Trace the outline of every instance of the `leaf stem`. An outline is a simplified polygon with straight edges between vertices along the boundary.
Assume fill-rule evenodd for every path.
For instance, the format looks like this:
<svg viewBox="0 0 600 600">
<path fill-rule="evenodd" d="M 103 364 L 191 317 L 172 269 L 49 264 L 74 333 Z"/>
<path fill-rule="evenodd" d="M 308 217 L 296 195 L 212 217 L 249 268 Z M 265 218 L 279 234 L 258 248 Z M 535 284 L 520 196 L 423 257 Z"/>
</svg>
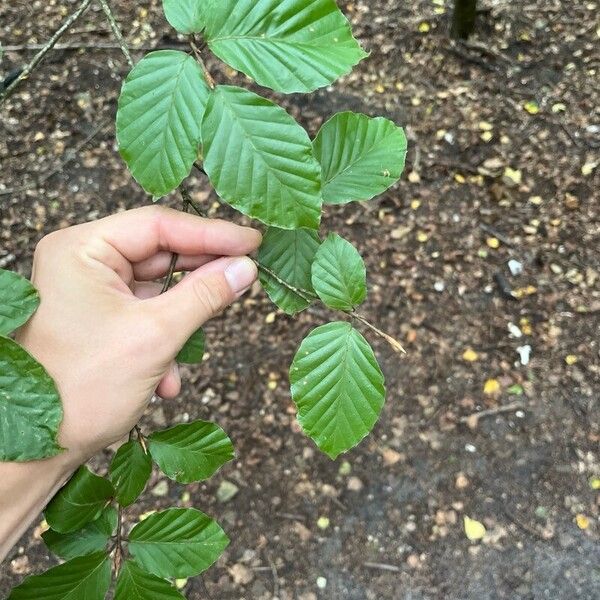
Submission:
<svg viewBox="0 0 600 600">
<path fill-rule="evenodd" d="M 117 520 L 116 540 L 115 547 L 115 552 L 113 561 L 115 570 L 115 574 L 118 575 L 120 568 L 122 560 L 123 555 L 122 538 L 122 524 L 123 518 L 122 507 L 119 505 Z"/>
<path fill-rule="evenodd" d="M 375 326 L 366 319 L 363 315 L 359 313 L 355 311 L 341 311 L 344 312 L 353 318 L 359 321 L 367 327 L 377 335 L 383 339 L 397 352 L 403 354 L 407 354 L 406 351 L 400 343 L 399 341 Z"/>
<path fill-rule="evenodd" d="M 211 90 L 216 87 L 216 83 L 214 79 L 210 73 L 203 59 L 201 51 L 198 47 L 195 39 L 193 35 L 190 35 L 188 39 L 189 39 L 189 43 L 192 50 L 196 59 L 200 66 L 204 74 L 207 83 Z"/>
</svg>

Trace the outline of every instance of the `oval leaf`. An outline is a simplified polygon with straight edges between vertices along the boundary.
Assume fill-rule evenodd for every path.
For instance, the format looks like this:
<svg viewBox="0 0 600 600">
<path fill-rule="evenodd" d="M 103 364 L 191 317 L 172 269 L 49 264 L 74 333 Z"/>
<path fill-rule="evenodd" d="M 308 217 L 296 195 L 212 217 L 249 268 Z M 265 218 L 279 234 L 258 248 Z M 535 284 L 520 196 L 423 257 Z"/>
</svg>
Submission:
<svg viewBox="0 0 600 600">
<path fill-rule="evenodd" d="M 124 82 L 118 104 L 116 128 L 119 152 L 127 164 L 133 176 L 148 193 L 158 199 L 176 188 L 189 173 L 197 157 L 201 136 L 201 124 L 208 95 L 208 90 L 201 69 L 193 58 L 182 52 L 170 50 L 149 53 L 133 68 Z"/>
<path fill-rule="evenodd" d="M 59 454 L 62 450 L 57 441 L 58 430 L 63 416 L 62 404 L 55 384 L 44 368 L 28 353 L 11 339 L 0 337 L 0 461 L 25 461 L 50 457 Z"/>
<path fill-rule="evenodd" d="M 148 573 L 142 569 L 132 561 L 128 560 L 122 566 L 117 579 L 115 594 L 115 600 L 186 600 L 169 581 Z"/>
<path fill-rule="evenodd" d="M 271 274 L 260 269 L 260 281 L 272 301 L 287 314 L 294 314 L 308 307 L 314 294 L 314 290 L 311 281 L 311 268 L 317 250 L 320 244 L 319 236 L 315 231 L 306 229 L 285 230 L 273 227 L 269 227 L 265 233 L 258 255 L 259 263 L 271 271 Z M 300 295 L 281 283 L 282 281 L 301 291 Z"/>
<path fill-rule="evenodd" d="M 314 329 L 303 341 L 291 365 L 290 376 L 292 397 L 298 409 L 298 420 L 306 434 L 314 440 L 318 447 L 334 459 L 357 444 L 370 432 L 377 420 L 385 399 L 384 378 L 371 348 L 363 336 L 347 322 L 333 322 Z"/>
<path fill-rule="evenodd" d="M 99 517 L 101 513 L 114 493 L 114 488 L 108 480 L 91 473 L 87 467 L 81 466 L 66 485 L 56 494 L 46 509 L 45 514 L 47 522 L 51 528 L 60 533 L 68 533 L 76 531 Z"/>
<path fill-rule="evenodd" d="M 149 450 L 154 460 L 162 471 L 170 478 L 181 483 L 188 483 L 208 479 L 224 464 L 234 458 L 234 449 L 230 439 L 222 429 L 213 423 L 202 421 L 196 421 L 188 424 L 181 424 L 163 431 L 153 433 L 148 437 Z"/>
<path fill-rule="evenodd" d="M 196 33 L 201 32 L 204 27 L 203 5 L 205 0 L 163 0 L 163 7 L 166 18 L 170 25 L 179 32 L 185 34 Z"/>
<path fill-rule="evenodd" d="M 268 100 L 241 88 L 230 86 L 218 86 L 211 94 L 202 125 L 202 135 L 204 142 L 204 168 L 220 197 L 241 212 L 268 224 L 287 229 L 301 227 L 318 228 L 321 214 L 320 169 L 312 154 L 312 147 L 306 131 L 283 109 Z"/>
<path fill-rule="evenodd" d="M 197 364 L 202 362 L 205 350 L 205 334 L 203 329 L 198 329 L 187 341 L 176 357 L 176 361 L 183 364 Z"/>
<path fill-rule="evenodd" d="M 116 491 L 116 498 L 120 505 L 124 507 L 128 506 L 133 503 L 137 499 L 144 489 L 151 474 L 152 468 L 151 458 L 144 450 L 138 441 L 131 440 L 120 447 L 116 453 L 110 465 L 110 479 Z"/>
<path fill-rule="evenodd" d="M 151 515 L 132 529 L 129 538 L 129 550 L 135 561 L 144 569 L 160 577 L 173 577 L 180 578 L 194 576 L 204 571 L 215 562 L 229 543 L 227 536 L 216 522 L 203 513 L 194 509 L 183 509 L 173 508 Z"/>
<path fill-rule="evenodd" d="M 40 300 L 37 290 L 33 287 L 29 281 L 18 274 L 7 270 L 0 269 L 0 335 L 7 335 L 28 321 L 39 305 Z"/>
<path fill-rule="evenodd" d="M 227 64 L 251 77 L 259 84 L 280 92 L 310 92 L 327 85 L 348 72 L 367 55 L 353 37 L 349 23 L 334 0 L 220 0 L 213 4 L 207 19 L 206 35 L 210 49 Z"/>
<path fill-rule="evenodd" d="M 355 247 L 337 234 L 330 234 L 317 251 L 312 268 L 312 284 L 317 294 L 326 305 L 334 309 L 348 311 L 353 309 L 364 301 L 367 292 L 366 283 L 366 270 L 363 260 Z"/>
<path fill-rule="evenodd" d="M 117 524 L 117 511 L 111 507 L 104 511 L 98 519 L 87 525 L 82 530 L 67 534 L 62 534 L 50 529 L 42 534 L 42 538 L 47 547 L 56 555 L 66 560 L 104 550 L 108 541 L 115 531 Z"/>
<path fill-rule="evenodd" d="M 111 565 L 108 555 L 104 552 L 98 552 L 87 556 L 75 558 L 65 563 L 50 569 L 43 574 L 30 577 L 13 590 L 7 600 L 104 600 L 109 588 L 111 580 Z"/>
<path fill-rule="evenodd" d="M 328 204 L 337 204 L 370 199 L 386 190 L 398 180 L 404 168 L 407 146 L 407 141 L 403 129 L 396 126 L 393 122 L 381 117 L 371 118 L 365 115 L 349 112 L 344 112 L 335 115 L 322 126 L 314 142 L 314 153 L 322 168 L 322 190 L 324 202 Z"/>
</svg>

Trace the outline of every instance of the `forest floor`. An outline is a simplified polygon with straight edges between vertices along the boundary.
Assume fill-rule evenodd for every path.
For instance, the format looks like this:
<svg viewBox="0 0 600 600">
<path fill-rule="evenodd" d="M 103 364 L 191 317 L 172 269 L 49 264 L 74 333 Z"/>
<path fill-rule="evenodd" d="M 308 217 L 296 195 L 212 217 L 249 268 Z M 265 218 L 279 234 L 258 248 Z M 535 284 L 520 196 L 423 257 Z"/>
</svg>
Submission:
<svg viewBox="0 0 600 600">
<path fill-rule="evenodd" d="M 397 186 L 372 202 L 327 208 L 324 227 L 353 240 L 367 261 L 370 292 L 364 309 L 372 321 L 402 341 L 409 353 L 401 358 L 383 342 L 371 338 L 387 378 L 388 398 L 374 433 L 351 452 L 332 463 L 299 431 L 288 389 L 287 367 L 303 335 L 329 317 L 313 309 L 292 319 L 278 312 L 258 288 L 207 326 L 209 356 L 201 367 L 184 370 L 184 390 L 176 401 L 152 403 L 143 424 L 146 430 L 197 418 L 216 420 L 233 439 L 239 457 L 206 483 L 183 486 L 154 475 L 143 499 L 125 513 L 127 523 L 135 523 L 141 513 L 173 505 L 195 506 L 217 518 L 233 541 L 217 565 L 185 585 L 189 599 L 304 600 L 594 600 L 600 596 L 600 476 L 600 239 L 599 176 L 600 118 L 598 1 L 573 1 L 567 10 L 559 0 L 484 1 L 477 34 L 468 46 L 450 43 L 444 1 L 365 0 L 342 3 L 370 57 L 334 87 L 308 96 L 277 97 L 314 135 L 324 117 L 346 109 L 387 116 L 406 127 L 410 146 L 405 173 Z M 0 266 L 29 274 L 35 243 L 49 231 L 149 203 L 116 152 L 113 123 L 119 88 L 128 68 L 119 50 L 101 47 L 114 41 L 96 3 L 61 42 L 87 45 L 79 50 L 55 50 L 0 111 Z M 0 39 L 4 47 L 44 43 L 77 2 L 0 1 Z M 159 1 L 112 1 L 131 47 L 184 47 L 162 17 Z M 41 541 L 39 523 L 19 543 L 0 571 L 0 597 L 28 573 L 38 572 L 54 563 Z M 187 181 L 194 197 L 214 214 L 246 222 L 238 214 L 214 201 L 201 177 Z M 32 56 L 30 50 L 7 49 L 0 67 L 3 76 Z M 487 533 L 482 541 L 470 542 L 462 525 L 465 515 L 484 524 Z M 210 68 L 219 81 L 244 83 L 244 79 L 212 61 Z M 237 494 L 223 503 L 216 496 L 224 481 L 234 484 Z M 110 457 L 108 451 L 94 465 L 101 473 Z M 177 207 L 175 196 L 163 202 Z"/>
</svg>

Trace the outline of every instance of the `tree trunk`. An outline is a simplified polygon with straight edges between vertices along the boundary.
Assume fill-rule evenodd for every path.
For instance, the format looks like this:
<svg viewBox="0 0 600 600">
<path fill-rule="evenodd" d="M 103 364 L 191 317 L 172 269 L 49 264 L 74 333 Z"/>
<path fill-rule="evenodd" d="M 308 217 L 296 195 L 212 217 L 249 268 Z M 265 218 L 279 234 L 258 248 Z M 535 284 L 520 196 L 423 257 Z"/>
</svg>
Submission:
<svg viewBox="0 0 600 600">
<path fill-rule="evenodd" d="M 467 39 L 474 30 L 476 13 L 477 0 L 455 0 L 455 5 L 453 15 L 451 33 L 452 37 L 462 39 Z"/>
</svg>

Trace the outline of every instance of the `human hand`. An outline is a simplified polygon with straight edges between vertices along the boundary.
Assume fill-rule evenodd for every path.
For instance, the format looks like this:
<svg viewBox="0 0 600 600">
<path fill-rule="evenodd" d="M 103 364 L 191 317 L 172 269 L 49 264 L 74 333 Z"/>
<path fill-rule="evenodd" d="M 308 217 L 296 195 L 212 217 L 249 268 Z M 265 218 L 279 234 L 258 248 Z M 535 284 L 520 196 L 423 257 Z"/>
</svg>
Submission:
<svg viewBox="0 0 600 600">
<path fill-rule="evenodd" d="M 138 209 L 52 233 L 41 240 L 35 252 L 32 280 L 41 295 L 41 303 L 35 315 L 18 333 L 18 341 L 42 363 L 57 383 L 65 411 L 58 440 L 68 451 L 74 468 L 102 449 L 124 437 L 138 421 L 154 392 L 167 399 L 180 391 L 180 380 L 174 358 L 192 333 L 241 295 L 256 280 L 256 265 L 244 255 L 256 250 L 261 240 L 260 232 L 223 221 L 211 220 L 155 206 Z M 168 274 L 172 251 L 180 255 L 175 269 L 193 271 L 165 294 L 160 295 L 161 285 L 152 281 Z"/>
</svg>

